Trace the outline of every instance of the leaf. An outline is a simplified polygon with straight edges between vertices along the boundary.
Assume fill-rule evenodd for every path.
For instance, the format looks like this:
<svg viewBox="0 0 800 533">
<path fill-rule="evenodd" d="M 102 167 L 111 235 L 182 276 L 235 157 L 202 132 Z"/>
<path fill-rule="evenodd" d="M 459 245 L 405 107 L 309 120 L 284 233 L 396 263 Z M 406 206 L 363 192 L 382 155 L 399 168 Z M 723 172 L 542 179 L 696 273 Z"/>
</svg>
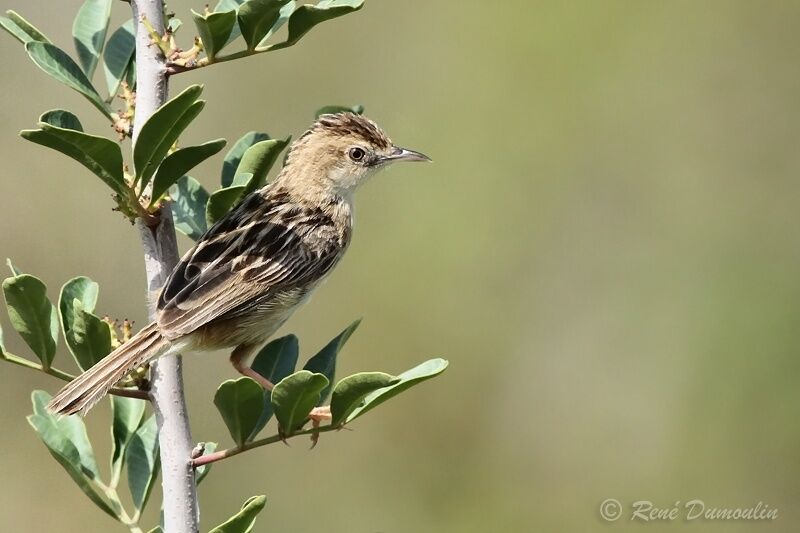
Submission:
<svg viewBox="0 0 800 533">
<path fill-rule="evenodd" d="M 34 41 L 25 44 L 26 51 L 35 64 L 53 78 L 83 95 L 99 110 L 106 116 L 111 118 L 112 110 L 99 95 L 79 66 L 61 49 L 49 43 Z"/>
<path fill-rule="evenodd" d="M 132 18 L 126 22 L 112 34 L 106 45 L 103 55 L 103 67 L 110 99 L 117 95 L 121 83 L 125 78 L 127 69 L 131 66 L 135 50 L 135 30 Z"/>
<path fill-rule="evenodd" d="M 189 176 L 182 176 L 170 190 L 170 195 L 173 201 L 172 206 L 173 215 L 175 220 L 175 228 L 195 241 L 201 237 L 207 230 L 205 214 L 209 196 L 208 192 L 193 178 Z"/>
<path fill-rule="evenodd" d="M 212 529 L 209 533 L 250 533 L 253 529 L 258 513 L 264 508 L 266 501 L 266 496 L 262 495 L 249 498 L 244 504 L 239 512 L 222 524 Z"/>
<path fill-rule="evenodd" d="M 69 348 L 80 368 L 85 371 L 93 366 L 112 351 L 111 336 L 112 332 L 110 325 L 93 314 L 84 310 L 80 301 L 76 299 L 73 303 L 73 321 L 72 328 L 65 336 Z"/>
<path fill-rule="evenodd" d="M 62 329 L 65 336 L 72 330 L 74 311 L 74 301 L 77 299 L 81 304 L 84 311 L 89 312 L 93 312 L 97 301 L 99 290 L 99 285 L 88 277 L 82 276 L 71 279 L 62 286 L 59 297 L 59 313 Z"/>
<path fill-rule="evenodd" d="M 32 393 L 32 399 L 34 414 L 27 417 L 29 422 L 46 446 L 51 454 L 62 466 L 88 497 L 107 514 L 119 520 L 118 515 L 100 483 L 93 451 L 87 435 L 85 426 L 81 417 L 73 416 L 59 418 L 50 414 L 45 407 L 51 397 L 47 392 L 38 390 Z"/>
<path fill-rule="evenodd" d="M 247 44 L 247 50 L 254 50 L 256 47 L 273 27 L 279 19 L 280 10 L 289 0 L 249 0 L 238 8 L 238 21 L 242 36 Z"/>
<path fill-rule="evenodd" d="M 0 25 L 13 36 L 19 40 L 23 44 L 33 41 L 37 41 L 49 43 L 51 42 L 44 34 L 13 10 L 8 10 L 6 13 L 9 17 L 0 17 Z"/>
<path fill-rule="evenodd" d="M 139 427 L 131 438 L 125 454 L 125 460 L 127 464 L 128 484 L 135 508 L 141 511 L 145 506 L 153 487 L 153 483 L 158 474 L 160 464 L 158 451 L 159 447 L 158 438 L 158 433 L 155 415 L 152 415 Z"/>
<path fill-rule="evenodd" d="M 87 78 L 91 79 L 94 73 L 105 42 L 111 10 L 112 0 L 85 0 L 74 20 L 72 30 L 73 38 L 80 63 Z"/>
<path fill-rule="evenodd" d="M 271 401 L 276 418 L 278 420 L 280 433 L 285 436 L 290 436 L 294 430 L 304 423 L 312 409 L 319 404 L 322 390 L 329 386 L 329 381 L 324 375 L 310 372 L 306 370 L 301 370 L 285 378 L 274 386 L 271 396 Z"/>
<path fill-rule="evenodd" d="M 23 274 L 23 273 L 25 273 L 20 270 L 13 264 L 9 258 L 7 258 L 6 263 L 13 276 L 19 276 Z"/>
<path fill-rule="evenodd" d="M 131 439 L 140 425 L 145 409 L 145 404 L 143 400 L 110 395 L 112 410 L 112 445 L 111 468 L 112 487 L 119 480 L 125 457 L 125 452 Z"/>
<path fill-rule="evenodd" d="M 255 427 L 260 417 L 264 402 L 265 393 L 263 387 L 249 377 L 243 377 L 236 380 L 227 380 L 220 385 L 214 397 L 214 403 L 219 411 L 237 447 L 241 447 L 245 442 Z"/>
<path fill-rule="evenodd" d="M 286 41 L 276 44 L 256 47 L 257 51 L 277 50 L 291 46 L 296 43 L 315 26 L 321 23 L 347 14 L 359 10 L 363 5 L 363 0 L 340 0 L 317 5 L 303 5 L 294 10 L 288 21 L 288 35 Z"/>
<path fill-rule="evenodd" d="M 188 125 L 199 113 L 204 105 L 203 101 L 196 101 L 204 89 L 199 85 L 192 85 L 160 107 L 142 126 L 133 149 L 134 164 L 137 178 L 141 179 L 144 187 L 178 137 Z"/>
<path fill-rule="evenodd" d="M 236 11 L 216 12 L 206 15 L 202 15 L 192 10 L 192 15 L 210 64 L 221 49 L 228 43 L 231 32 L 237 20 Z"/>
<path fill-rule="evenodd" d="M 290 0 L 279 10 L 279 17 L 272 27 L 258 44 L 256 48 L 257 49 L 264 47 L 269 39 L 273 36 L 286 24 L 297 7 L 295 0 Z"/>
<path fill-rule="evenodd" d="M 299 342 L 296 336 L 289 335 L 270 342 L 260 350 L 251 363 L 251 368 L 273 384 L 277 383 L 294 372 L 299 354 Z M 271 394 L 265 394 L 265 400 L 261 415 L 247 441 L 252 441 L 266 425 L 274 413 L 271 402 Z"/>
<path fill-rule="evenodd" d="M 380 389 L 368 394 L 364 399 L 364 404 L 352 411 L 346 418 L 346 423 L 348 423 L 384 402 L 411 387 L 436 376 L 442 373 L 448 367 L 448 361 L 440 358 L 436 358 L 427 361 L 417 366 L 398 375 L 399 381 L 388 387 Z"/>
<path fill-rule="evenodd" d="M 267 134 L 253 131 L 247 133 L 238 140 L 227 153 L 224 159 L 221 176 L 221 183 L 222 187 L 229 187 L 232 183 L 242 158 L 247 149 L 256 143 L 270 139 Z"/>
<path fill-rule="evenodd" d="M 206 209 L 206 223 L 210 227 L 226 215 L 241 199 L 246 189 L 246 185 L 238 185 L 216 190 L 210 197 Z"/>
<path fill-rule="evenodd" d="M 55 109 L 46 112 L 40 116 L 40 121 L 56 127 L 82 132 L 83 128 L 78 118 L 72 113 L 68 111 L 60 109 Z"/>
<path fill-rule="evenodd" d="M 206 159 L 220 151 L 226 144 L 225 138 L 207 142 L 201 145 L 182 148 L 173 152 L 167 156 L 159 166 L 154 178 L 151 204 L 158 200 L 173 184 L 187 172 Z"/>
<path fill-rule="evenodd" d="M 333 114 L 345 112 L 349 112 L 357 114 L 362 114 L 364 110 L 364 105 L 355 105 L 350 107 L 346 106 L 332 105 L 328 105 L 330 106 L 325 106 L 317 110 L 315 114 L 315 118 L 319 118 L 321 115 L 328 114 Z"/>
<path fill-rule="evenodd" d="M 11 324 L 39 359 L 45 369 L 49 368 L 55 355 L 58 333 L 58 320 L 55 307 L 47 298 L 45 284 L 34 276 L 24 274 L 5 279 L 2 285 Z"/>
<path fill-rule="evenodd" d="M 337 357 L 340 350 L 360 324 L 361 319 L 358 319 L 349 326 L 333 339 L 305 364 L 304 369 L 312 372 L 316 372 L 325 375 L 329 382 L 328 386 L 323 390 L 319 400 L 319 405 L 325 402 L 332 387 L 334 381 Z"/>
<path fill-rule="evenodd" d="M 343 424 L 349 414 L 362 405 L 364 399 L 368 394 L 399 382 L 400 378 L 380 372 L 362 372 L 344 378 L 336 384 L 333 390 L 331 401 L 331 425 L 336 426 Z"/>
<path fill-rule="evenodd" d="M 196 484 L 199 485 L 202 480 L 208 475 L 213 464 L 214 463 L 207 463 L 207 464 L 200 466 L 195 469 L 196 479 Z M 215 452 L 218 446 L 218 444 L 214 442 L 205 442 L 204 445 L 204 454 L 210 454 Z"/>
<path fill-rule="evenodd" d="M 244 196 L 264 186 L 266 182 L 266 177 L 270 169 L 282 151 L 289 143 L 290 137 L 283 140 L 274 139 L 261 141 L 254 144 L 245 151 L 236 170 L 235 175 L 248 174 L 252 174 L 252 179 L 250 179 L 242 196 Z"/>
<path fill-rule="evenodd" d="M 42 121 L 38 130 L 24 130 L 19 134 L 25 139 L 56 150 L 72 158 L 90 170 L 102 180 L 115 192 L 120 195 L 124 195 L 127 187 L 123 177 L 123 162 L 121 150 L 118 144 L 109 139 L 84 133 L 80 131 L 53 126 Z"/>
</svg>

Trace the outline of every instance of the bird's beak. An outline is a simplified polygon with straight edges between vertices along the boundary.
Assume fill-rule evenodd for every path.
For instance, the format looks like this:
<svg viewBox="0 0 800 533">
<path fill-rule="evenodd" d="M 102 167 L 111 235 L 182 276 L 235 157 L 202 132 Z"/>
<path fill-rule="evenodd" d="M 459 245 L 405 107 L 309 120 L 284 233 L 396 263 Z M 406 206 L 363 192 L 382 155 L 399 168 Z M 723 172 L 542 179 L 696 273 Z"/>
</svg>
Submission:
<svg viewBox="0 0 800 533">
<path fill-rule="evenodd" d="M 399 147 L 395 147 L 393 151 L 388 155 L 381 158 L 381 163 L 392 163 L 398 161 L 412 161 L 431 162 L 432 160 L 427 156 L 419 152 Z"/>
</svg>

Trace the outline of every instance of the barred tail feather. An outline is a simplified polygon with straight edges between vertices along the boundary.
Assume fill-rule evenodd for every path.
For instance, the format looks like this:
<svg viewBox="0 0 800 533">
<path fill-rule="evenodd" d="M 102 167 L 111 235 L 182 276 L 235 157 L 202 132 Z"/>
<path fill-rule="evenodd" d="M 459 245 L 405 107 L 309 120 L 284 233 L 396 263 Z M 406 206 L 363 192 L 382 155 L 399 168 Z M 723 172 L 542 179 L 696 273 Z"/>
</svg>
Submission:
<svg viewBox="0 0 800 533">
<path fill-rule="evenodd" d="M 162 337 L 155 323 L 151 323 L 126 342 L 63 388 L 50 402 L 46 408 L 55 414 L 68 415 L 78 413 L 85 414 L 118 382 L 137 367 L 164 354 L 170 348 L 170 343 Z"/>
</svg>

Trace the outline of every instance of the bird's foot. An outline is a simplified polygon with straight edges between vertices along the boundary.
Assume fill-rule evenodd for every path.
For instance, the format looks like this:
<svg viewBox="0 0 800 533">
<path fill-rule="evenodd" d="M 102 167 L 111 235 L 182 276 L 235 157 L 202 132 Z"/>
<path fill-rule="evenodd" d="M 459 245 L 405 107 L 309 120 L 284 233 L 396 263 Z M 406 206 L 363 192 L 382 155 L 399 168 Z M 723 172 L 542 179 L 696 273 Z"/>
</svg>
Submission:
<svg viewBox="0 0 800 533">
<path fill-rule="evenodd" d="M 315 407 L 309 414 L 308 416 L 312 423 L 312 429 L 318 429 L 322 421 L 328 421 L 332 418 L 330 406 Z M 313 449 L 319 441 L 319 432 L 313 432 L 311 435 L 312 446 L 310 447 Z"/>
</svg>

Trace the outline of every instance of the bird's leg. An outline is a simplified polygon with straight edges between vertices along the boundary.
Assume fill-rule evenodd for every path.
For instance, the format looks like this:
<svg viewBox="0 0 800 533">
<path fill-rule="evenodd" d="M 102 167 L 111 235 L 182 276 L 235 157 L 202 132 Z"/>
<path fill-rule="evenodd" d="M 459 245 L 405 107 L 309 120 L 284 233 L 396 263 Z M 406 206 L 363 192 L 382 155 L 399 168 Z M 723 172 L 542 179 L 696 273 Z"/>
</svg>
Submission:
<svg viewBox="0 0 800 533">
<path fill-rule="evenodd" d="M 242 344 L 236 347 L 231 354 L 230 361 L 236 370 L 243 375 L 251 378 L 263 386 L 265 390 L 270 391 L 274 388 L 274 384 L 264 377 L 255 371 L 249 366 L 244 361 L 249 354 L 253 351 L 254 347 Z"/>
</svg>

